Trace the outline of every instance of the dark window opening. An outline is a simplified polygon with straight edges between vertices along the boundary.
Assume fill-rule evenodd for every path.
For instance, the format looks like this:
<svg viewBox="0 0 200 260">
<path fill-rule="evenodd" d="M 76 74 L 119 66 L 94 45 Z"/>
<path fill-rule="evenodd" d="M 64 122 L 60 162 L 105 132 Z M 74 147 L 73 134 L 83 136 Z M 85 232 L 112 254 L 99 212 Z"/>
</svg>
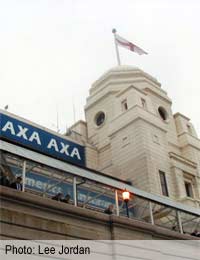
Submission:
<svg viewBox="0 0 200 260">
<path fill-rule="evenodd" d="M 188 133 L 192 135 L 192 130 L 190 125 L 187 125 Z"/>
<path fill-rule="evenodd" d="M 187 197 L 193 197 L 192 184 L 189 182 L 185 182 L 185 186 L 186 194 Z"/>
<path fill-rule="evenodd" d="M 159 107 L 158 110 L 160 117 L 165 121 L 166 119 L 167 121 L 168 115 L 166 111 L 163 107 Z"/>
<path fill-rule="evenodd" d="M 142 98 L 141 99 L 142 107 L 145 109 L 147 109 L 146 102 L 146 100 Z"/>
<path fill-rule="evenodd" d="M 164 195 L 165 196 L 169 196 L 167 184 L 165 173 L 161 171 L 159 171 L 160 179 L 161 187 L 163 196 Z"/>
<path fill-rule="evenodd" d="M 122 111 L 124 111 L 128 110 L 128 106 L 126 98 L 125 100 L 124 100 L 121 102 L 122 106 Z"/>
<path fill-rule="evenodd" d="M 105 120 L 105 114 L 103 112 L 99 112 L 96 117 L 95 121 L 97 126 L 98 126 L 102 125 Z"/>
</svg>

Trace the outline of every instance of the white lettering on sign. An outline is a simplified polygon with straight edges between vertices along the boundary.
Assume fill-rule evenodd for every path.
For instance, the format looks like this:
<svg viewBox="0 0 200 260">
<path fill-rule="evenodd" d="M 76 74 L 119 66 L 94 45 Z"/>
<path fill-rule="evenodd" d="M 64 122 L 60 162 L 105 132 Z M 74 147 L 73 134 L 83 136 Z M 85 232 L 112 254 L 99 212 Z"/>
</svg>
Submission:
<svg viewBox="0 0 200 260">
<path fill-rule="evenodd" d="M 2 129 L 2 131 L 6 132 L 8 129 L 12 135 L 15 135 L 15 131 L 13 125 L 13 123 L 9 121 L 8 121 Z"/>
<path fill-rule="evenodd" d="M 68 150 L 69 146 L 70 145 L 65 145 L 65 144 L 61 142 L 60 145 L 61 143 L 62 149 L 61 148 L 60 153 L 64 153 L 69 156 Z"/>
<path fill-rule="evenodd" d="M 71 155 L 69 156 L 73 157 L 76 156 L 80 161 L 81 159 L 79 152 L 77 148 L 74 148 L 72 151 Z"/>
<path fill-rule="evenodd" d="M 49 149 L 55 148 L 53 149 L 57 152 L 59 152 L 58 146 L 56 140 L 52 138 L 49 143 L 47 147 Z"/>
<path fill-rule="evenodd" d="M 27 185 L 33 189 L 38 189 L 42 191 L 46 191 L 47 188 L 49 188 L 48 183 L 46 183 L 46 182 L 35 179 L 28 177 L 26 177 L 26 183 L 25 181 L 26 185 Z M 50 190 L 51 192 L 55 193 L 55 194 L 59 192 L 63 192 L 62 188 L 58 186 L 55 186 L 55 183 Z"/>
<path fill-rule="evenodd" d="M 26 141 L 28 139 L 26 135 L 26 133 L 28 130 L 28 128 L 25 128 L 24 126 L 24 128 L 20 125 L 18 125 L 19 131 L 16 136 L 21 137 L 23 137 Z"/>
<path fill-rule="evenodd" d="M 59 150 L 58 146 L 59 147 L 56 140 L 52 138 L 49 143 L 47 147 L 49 149 L 53 149 L 57 152 L 61 153 L 62 154 L 66 154 L 68 156 L 72 157 L 72 158 L 76 156 L 77 158 L 77 159 L 81 160 L 80 153 L 79 155 L 79 151 L 76 147 L 74 148 L 73 149 L 71 153 L 69 153 L 68 148 L 69 150 L 70 146 L 71 145 L 65 144 L 62 142 L 60 142 L 60 145 L 63 147 Z"/>
<path fill-rule="evenodd" d="M 34 131 L 30 137 L 29 140 L 30 141 L 32 142 L 34 139 L 36 141 L 38 145 L 42 145 L 41 144 L 40 138 L 38 133 Z"/>
<path fill-rule="evenodd" d="M 40 138 L 38 133 L 34 131 L 28 139 L 27 133 L 29 130 L 29 129 L 20 125 L 17 125 L 17 126 L 19 130 L 18 132 L 15 132 L 15 130 L 12 122 L 8 121 L 7 122 L 2 129 L 3 132 L 10 131 L 10 133 L 13 135 L 17 135 L 15 136 L 20 137 L 26 140 L 29 140 L 31 142 L 35 140 L 39 146 L 40 144 L 41 146 L 41 143 Z"/>
<path fill-rule="evenodd" d="M 25 127 L 19 124 L 14 124 L 10 121 L 7 121 L 3 127 L 1 132 L 7 132 L 12 135 L 23 139 L 30 142 L 34 142 L 38 145 L 42 145 L 42 143 L 43 139 L 42 138 L 37 131 L 33 131 L 31 128 Z M 81 157 L 78 148 L 73 146 L 74 145 L 65 144 L 64 142 L 56 140 L 55 138 L 51 138 L 47 143 L 47 145 L 46 149 L 48 149 L 73 158 L 76 159 L 81 160 Z"/>
</svg>

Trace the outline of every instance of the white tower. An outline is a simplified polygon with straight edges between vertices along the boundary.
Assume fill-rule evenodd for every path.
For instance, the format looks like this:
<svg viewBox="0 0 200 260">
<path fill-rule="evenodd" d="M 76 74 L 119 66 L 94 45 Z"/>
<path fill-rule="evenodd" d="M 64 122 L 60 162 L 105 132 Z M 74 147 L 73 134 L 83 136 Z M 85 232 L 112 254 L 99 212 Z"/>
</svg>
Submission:
<svg viewBox="0 0 200 260">
<path fill-rule="evenodd" d="M 154 78 L 138 68 L 129 66 L 119 66 L 110 70 L 100 77 L 92 86 L 90 90 L 85 109 L 87 128 L 87 135 L 88 143 L 95 147 L 93 152 L 95 155 L 91 156 L 91 151 L 87 161 L 88 166 L 95 165 L 90 162 L 90 158 L 95 158 L 96 168 L 101 171 L 120 178 L 132 181 L 133 185 L 141 189 L 154 193 L 170 197 L 197 206 L 199 205 L 200 193 L 200 140 L 198 139 L 194 129 L 188 118 L 180 114 L 173 115 L 171 108 L 172 102 L 165 91 L 161 88 L 161 84 Z"/>
</svg>

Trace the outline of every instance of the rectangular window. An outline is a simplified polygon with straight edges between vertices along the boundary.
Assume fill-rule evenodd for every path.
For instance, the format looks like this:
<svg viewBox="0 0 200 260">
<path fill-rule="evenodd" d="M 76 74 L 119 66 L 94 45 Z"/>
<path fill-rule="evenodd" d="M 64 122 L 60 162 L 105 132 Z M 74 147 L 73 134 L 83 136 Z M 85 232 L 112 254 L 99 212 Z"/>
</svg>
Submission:
<svg viewBox="0 0 200 260">
<path fill-rule="evenodd" d="M 130 143 L 129 136 L 124 136 L 122 139 L 122 147 L 124 147 L 128 145 Z"/>
<path fill-rule="evenodd" d="M 187 125 L 188 133 L 192 135 L 192 130 L 190 125 L 188 123 Z"/>
<path fill-rule="evenodd" d="M 165 196 L 169 196 L 167 184 L 165 173 L 161 171 L 159 171 L 160 179 L 161 187 L 163 196 L 164 195 Z"/>
<path fill-rule="evenodd" d="M 122 107 L 122 111 L 124 111 L 128 110 L 128 108 L 127 99 L 123 100 L 121 103 Z"/>
<path fill-rule="evenodd" d="M 189 197 L 193 198 L 193 194 L 192 185 L 190 182 L 186 182 L 185 180 L 185 186 L 186 196 Z"/>
<path fill-rule="evenodd" d="M 146 100 L 142 98 L 141 99 L 142 107 L 145 109 L 147 109 L 146 102 Z"/>
<path fill-rule="evenodd" d="M 153 135 L 153 142 L 159 144 L 160 144 L 159 139 L 160 138 L 156 135 Z"/>
</svg>

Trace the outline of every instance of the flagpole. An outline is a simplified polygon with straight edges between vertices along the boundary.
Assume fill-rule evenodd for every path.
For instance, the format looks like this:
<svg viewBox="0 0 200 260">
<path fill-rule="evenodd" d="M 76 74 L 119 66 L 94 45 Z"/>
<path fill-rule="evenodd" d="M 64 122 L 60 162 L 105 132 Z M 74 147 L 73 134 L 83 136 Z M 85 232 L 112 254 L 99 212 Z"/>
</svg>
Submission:
<svg viewBox="0 0 200 260">
<path fill-rule="evenodd" d="M 116 39 L 116 31 L 117 33 L 116 29 L 113 29 L 112 32 L 114 36 L 115 45 L 117 60 L 118 66 L 122 65 L 121 64 L 119 53 L 119 51 Z"/>
</svg>

